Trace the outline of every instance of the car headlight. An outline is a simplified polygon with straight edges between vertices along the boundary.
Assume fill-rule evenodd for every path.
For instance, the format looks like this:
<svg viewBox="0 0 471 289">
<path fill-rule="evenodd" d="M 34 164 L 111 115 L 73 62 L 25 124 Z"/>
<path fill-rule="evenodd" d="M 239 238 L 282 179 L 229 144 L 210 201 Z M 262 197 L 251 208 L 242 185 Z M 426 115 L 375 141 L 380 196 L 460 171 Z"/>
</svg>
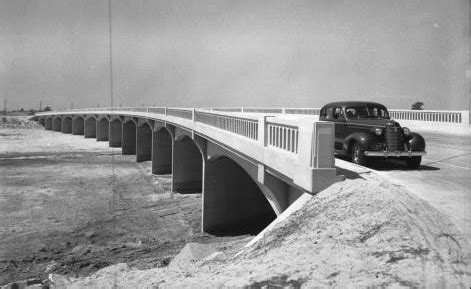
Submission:
<svg viewBox="0 0 471 289">
<path fill-rule="evenodd" d="M 407 127 L 403 127 L 402 130 L 402 131 L 405 136 L 409 136 L 410 135 L 410 131 Z"/>
<path fill-rule="evenodd" d="M 383 130 L 380 128 L 375 128 L 375 133 L 378 137 L 379 136 L 382 134 Z"/>
</svg>

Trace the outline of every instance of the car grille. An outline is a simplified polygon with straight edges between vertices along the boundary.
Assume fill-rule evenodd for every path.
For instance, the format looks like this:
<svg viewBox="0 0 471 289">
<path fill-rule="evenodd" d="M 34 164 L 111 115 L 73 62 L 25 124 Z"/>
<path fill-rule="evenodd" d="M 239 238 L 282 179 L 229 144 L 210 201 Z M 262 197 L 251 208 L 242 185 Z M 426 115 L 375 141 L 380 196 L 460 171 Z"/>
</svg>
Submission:
<svg viewBox="0 0 471 289">
<path fill-rule="evenodd" d="M 396 151 L 403 150 L 401 128 L 398 126 L 387 126 L 385 130 L 385 138 L 386 146 L 388 151 Z"/>
</svg>

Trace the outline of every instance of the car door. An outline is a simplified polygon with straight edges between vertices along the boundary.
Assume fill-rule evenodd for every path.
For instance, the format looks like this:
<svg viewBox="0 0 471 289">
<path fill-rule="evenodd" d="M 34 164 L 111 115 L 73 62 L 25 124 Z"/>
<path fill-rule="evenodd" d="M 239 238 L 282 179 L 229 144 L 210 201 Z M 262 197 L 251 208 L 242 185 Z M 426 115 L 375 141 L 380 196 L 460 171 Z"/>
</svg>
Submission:
<svg viewBox="0 0 471 289">
<path fill-rule="evenodd" d="M 346 136 L 346 121 L 344 112 L 342 107 L 340 106 L 334 106 L 332 107 L 333 111 L 333 118 L 332 120 L 335 124 L 335 150 L 342 150 L 343 146 L 343 142 Z"/>
</svg>

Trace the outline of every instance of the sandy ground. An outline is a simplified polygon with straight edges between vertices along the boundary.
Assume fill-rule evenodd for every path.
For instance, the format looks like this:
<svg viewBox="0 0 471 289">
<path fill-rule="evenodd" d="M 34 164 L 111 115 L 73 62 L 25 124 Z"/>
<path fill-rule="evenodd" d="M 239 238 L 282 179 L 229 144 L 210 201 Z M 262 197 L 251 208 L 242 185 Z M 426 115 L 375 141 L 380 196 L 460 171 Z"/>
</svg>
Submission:
<svg viewBox="0 0 471 289">
<path fill-rule="evenodd" d="M 237 241 L 246 237 L 228 238 L 216 238 L 200 233 L 201 194 L 176 195 L 170 191 L 171 175 L 159 176 L 151 175 L 151 162 L 135 163 L 135 156 L 121 156 L 121 149 L 109 148 L 107 142 L 97 142 L 92 139 L 46 131 L 34 125 L 26 125 L 19 129 L 0 128 L 0 284 L 30 278 L 44 279 L 52 272 L 74 276 L 88 275 L 103 267 L 122 262 L 141 268 L 153 268 L 166 265 L 183 247 L 187 242 L 216 243 L 224 242 L 224 246 L 243 246 Z"/>
<path fill-rule="evenodd" d="M 312 198 L 298 210 L 265 234 L 260 240 L 237 255 L 222 254 L 208 260 L 188 262 L 186 266 L 171 266 L 147 270 L 138 270 L 122 264 L 103 269 L 86 278 L 68 280 L 53 275 L 57 287 L 78 288 L 215 288 L 223 287 L 272 288 L 286 287 L 293 288 L 345 288 L 386 287 L 467 288 L 471 281 L 469 245 L 448 218 L 422 200 L 400 187 L 391 183 L 372 173 L 364 173 L 336 184 Z"/>
</svg>

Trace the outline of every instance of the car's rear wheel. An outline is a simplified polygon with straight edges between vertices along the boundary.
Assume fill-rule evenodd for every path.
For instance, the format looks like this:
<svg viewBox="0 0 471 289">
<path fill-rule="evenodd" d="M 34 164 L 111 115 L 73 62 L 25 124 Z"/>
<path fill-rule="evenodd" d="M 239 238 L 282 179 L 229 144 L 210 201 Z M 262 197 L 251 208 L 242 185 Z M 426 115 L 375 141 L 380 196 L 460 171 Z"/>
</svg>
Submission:
<svg viewBox="0 0 471 289">
<path fill-rule="evenodd" d="M 363 150 L 358 143 L 355 142 L 352 147 L 352 162 L 359 165 L 366 166 L 367 164 L 367 158 L 364 154 L 364 152 Z"/>
<path fill-rule="evenodd" d="M 420 166 L 422 157 L 420 156 L 416 156 L 409 158 L 406 160 L 407 166 L 410 169 L 418 169 Z"/>
</svg>

